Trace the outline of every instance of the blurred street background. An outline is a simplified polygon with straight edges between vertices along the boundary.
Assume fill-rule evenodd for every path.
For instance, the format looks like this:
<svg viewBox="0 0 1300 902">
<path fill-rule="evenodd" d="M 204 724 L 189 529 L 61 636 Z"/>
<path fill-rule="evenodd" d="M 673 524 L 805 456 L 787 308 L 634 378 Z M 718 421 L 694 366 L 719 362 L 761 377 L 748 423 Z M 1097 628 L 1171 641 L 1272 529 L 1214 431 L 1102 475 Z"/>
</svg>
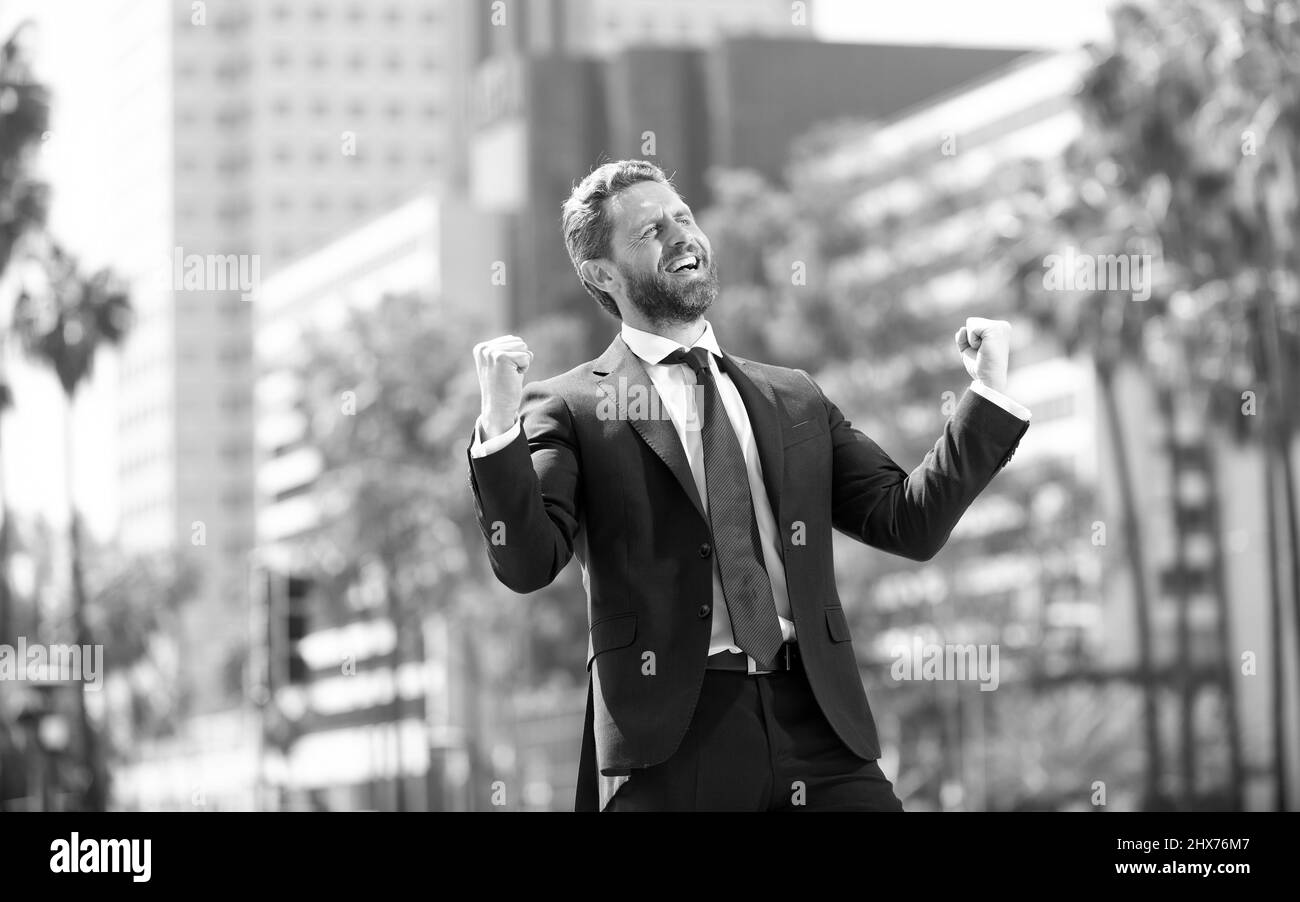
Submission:
<svg viewBox="0 0 1300 902">
<path fill-rule="evenodd" d="M 951 338 L 969 315 L 1014 322 L 1009 395 L 1033 411 L 1021 447 L 932 562 L 912 563 L 835 538 L 838 582 L 886 754 L 881 764 L 908 810 L 1295 810 L 1300 807 L 1300 448 L 1300 1 L 1166 0 L 1157 3 L 787 0 L 0 0 L 0 646 L 103 645 L 104 685 L 0 678 L 0 810 L 570 810 L 585 700 L 586 600 L 576 562 L 546 591 L 518 597 L 493 579 L 474 517 L 465 455 L 478 405 L 473 343 L 511 331 L 538 353 L 529 377 L 548 378 L 600 353 L 618 328 L 579 287 L 561 240 L 559 210 L 573 183 L 602 159 L 649 158 L 673 175 L 716 249 L 724 288 L 709 317 L 729 352 L 810 371 L 843 412 L 909 471 L 931 446 L 967 383 Z M 916 642 L 996 645 L 999 685 L 898 679 L 892 664 Z"/>
</svg>

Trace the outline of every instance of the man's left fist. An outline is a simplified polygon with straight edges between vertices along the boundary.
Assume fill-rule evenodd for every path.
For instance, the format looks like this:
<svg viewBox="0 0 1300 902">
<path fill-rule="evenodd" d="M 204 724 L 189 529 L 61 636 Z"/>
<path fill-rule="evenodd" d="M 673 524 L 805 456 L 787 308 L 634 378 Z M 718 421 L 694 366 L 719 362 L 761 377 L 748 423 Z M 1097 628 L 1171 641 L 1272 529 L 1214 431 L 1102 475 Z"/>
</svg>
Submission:
<svg viewBox="0 0 1300 902">
<path fill-rule="evenodd" d="M 1009 359 L 1011 325 L 1008 321 L 969 317 L 965 326 L 957 331 L 955 339 L 966 369 L 971 378 L 998 392 L 1005 391 Z"/>
</svg>

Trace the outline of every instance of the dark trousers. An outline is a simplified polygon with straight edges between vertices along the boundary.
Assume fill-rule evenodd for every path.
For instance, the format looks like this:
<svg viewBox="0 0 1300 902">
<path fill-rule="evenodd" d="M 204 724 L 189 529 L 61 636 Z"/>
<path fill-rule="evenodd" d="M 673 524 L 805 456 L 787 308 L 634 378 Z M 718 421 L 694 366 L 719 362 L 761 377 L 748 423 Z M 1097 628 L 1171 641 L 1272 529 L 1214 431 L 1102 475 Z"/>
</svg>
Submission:
<svg viewBox="0 0 1300 902">
<path fill-rule="evenodd" d="M 606 807 L 607 811 L 902 811 L 902 805 L 876 761 L 868 761 L 853 754 L 833 731 L 816 702 L 801 664 L 789 671 L 758 675 L 722 670 L 706 670 L 697 709 L 681 745 L 671 758 L 656 766 L 635 770 Z"/>
</svg>

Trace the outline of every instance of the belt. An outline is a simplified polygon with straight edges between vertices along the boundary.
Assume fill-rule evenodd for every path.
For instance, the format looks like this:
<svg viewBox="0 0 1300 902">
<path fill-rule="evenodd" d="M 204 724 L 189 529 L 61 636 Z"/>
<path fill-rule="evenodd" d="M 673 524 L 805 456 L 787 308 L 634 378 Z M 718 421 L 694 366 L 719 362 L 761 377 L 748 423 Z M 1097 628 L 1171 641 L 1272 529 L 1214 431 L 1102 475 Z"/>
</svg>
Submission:
<svg viewBox="0 0 1300 902">
<path fill-rule="evenodd" d="M 748 673 L 748 656 L 742 652 L 721 651 L 708 657 L 706 664 L 706 669 L 734 671 Z M 790 642 L 783 645 L 772 670 L 756 670 L 754 675 L 795 670 L 802 665 L 801 657 L 797 644 Z"/>
</svg>

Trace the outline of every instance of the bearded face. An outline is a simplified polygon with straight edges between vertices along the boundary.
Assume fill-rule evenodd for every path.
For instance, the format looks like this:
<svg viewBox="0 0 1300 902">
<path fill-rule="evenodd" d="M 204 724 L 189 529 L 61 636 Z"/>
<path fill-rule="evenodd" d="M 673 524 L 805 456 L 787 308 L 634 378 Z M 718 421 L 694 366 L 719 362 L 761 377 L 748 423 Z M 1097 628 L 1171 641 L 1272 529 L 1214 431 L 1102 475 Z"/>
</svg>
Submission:
<svg viewBox="0 0 1300 902">
<path fill-rule="evenodd" d="M 682 253 L 678 259 L 671 260 L 663 270 L 625 272 L 628 301 L 650 321 L 656 324 L 679 324 L 696 320 L 710 308 L 718 294 L 719 284 L 715 259 L 710 256 L 705 260 L 700 253 Z M 693 258 L 695 262 L 690 264 L 681 263 L 679 258 Z M 670 268 L 674 265 L 691 266 L 675 272 Z"/>
<path fill-rule="evenodd" d="M 590 268 L 589 278 L 654 325 L 686 324 L 700 318 L 716 299 L 719 287 L 717 267 L 708 238 L 694 220 L 693 213 L 671 186 L 660 182 L 648 181 L 635 183 L 607 201 L 612 228 L 608 255 Z"/>
</svg>

